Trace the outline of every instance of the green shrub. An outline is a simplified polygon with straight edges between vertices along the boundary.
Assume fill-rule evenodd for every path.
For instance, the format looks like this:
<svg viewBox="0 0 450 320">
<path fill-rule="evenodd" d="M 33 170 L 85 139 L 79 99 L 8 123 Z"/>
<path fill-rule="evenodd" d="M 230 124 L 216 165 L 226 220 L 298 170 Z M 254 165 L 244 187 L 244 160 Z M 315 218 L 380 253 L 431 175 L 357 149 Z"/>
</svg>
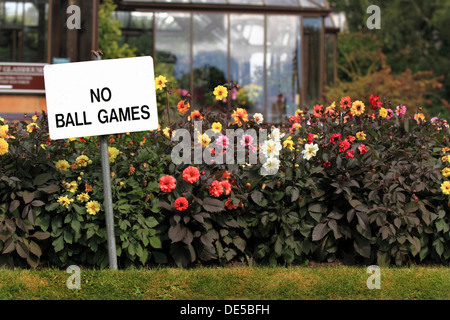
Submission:
<svg viewBox="0 0 450 320">
<path fill-rule="evenodd" d="M 299 110 L 276 128 L 263 124 L 240 108 L 233 108 L 229 113 L 205 111 L 169 106 L 175 112 L 166 126 L 154 131 L 109 136 L 115 231 L 119 266 L 173 264 L 182 267 L 198 264 L 256 263 L 261 264 L 305 264 L 311 261 L 342 261 L 353 264 L 401 265 L 426 262 L 448 264 L 450 257 L 449 198 L 450 190 L 448 125 L 445 120 L 425 118 L 420 109 L 406 117 L 377 96 L 370 96 L 364 109 L 361 101 L 350 102 L 348 107 L 333 105 L 327 108 L 317 105 L 311 110 Z M 104 267 L 108 264 L 98 137 L 90 137 L 53 141 L 49 141 L 46 115 L 42 114 L 30 124 L 24 121 L 6 126 L 1 122 L 0 139 L 0 260 L 2 264 L 36 266 L 41 262 L 61 267 L 73 264 Z M 189 153 L 199 147 L 205 157 L 198 163 L 179 163 L 172 159 L 172 152 L 179 143 L 172 134 L 183 128 L 189 135 Z M 226 129 L 235 129 L 235 135 L 256 133 L 260 141 L 248 137 L 232 137 L 224 149 L 214 147 Z M 223 151 L 236 160 L 232 165 L 211 160 Z M 244 143 L 245 155 L 241 160 L 237 147 Z M 225 102 L 216 101 L 225 110 L 233 105 Z M 200 117 L 203 136 L 197 133 Z M 259 154 L 258 161 L 252 162 L 252 156 Z"/>
</svg>

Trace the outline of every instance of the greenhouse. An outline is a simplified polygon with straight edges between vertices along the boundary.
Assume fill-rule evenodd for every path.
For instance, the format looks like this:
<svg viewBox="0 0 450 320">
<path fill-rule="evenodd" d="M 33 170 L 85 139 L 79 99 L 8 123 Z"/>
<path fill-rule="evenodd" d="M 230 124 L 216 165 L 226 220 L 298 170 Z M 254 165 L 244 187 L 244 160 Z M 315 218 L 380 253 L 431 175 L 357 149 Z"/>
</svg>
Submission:
<svg viewBox="0 0 450 320">
<path fill-rule="evenodd" d="M 279 122 L 284 116 L 293 114 L 297 108 L 319 102 L 325 86 L 334 82 L 336 75 L 336 39 L 338 31 L 333 22 L 327 0 L 227 0 L 193 1 L 181 0 L 177 1 L 115 1 L 117 7 L 114 15 L 120 23 L 124 42 L 136 49 L 135 55 L 149 55 L 155 58 L 156 71 L 174 78 L 173 86 L 181 90 L 181 95 L 190 93 L 195 106 L 205 108 L 211 107 L 214 101 L 210 93 L 212 84 L 233 82 L 239 85 L 239 90 L 231 91 L 231 98 L 250 112 L 258 112 L 264 114 L 266 121 Z M 98 9 L 101 1 L 66 0 L 62 1 L 10 1 L 0 0 L 0 42 L 5 44 L 0 51 L 0 63 L 41 63 L 54 63 L 84 61 L 91 59 L 90 51 L 98 46 Z M 46 108 L 41 78 L 19 88 L 1 87 L 1 91 L 8 94 L 2 97 L 3 112 L 34 112 Z M 71 17 L 67 10 L 72 4 L 80 7 L 81 29 L 73 30 L 66 27 L 67 19 Z M 16 108 L 8 108 L 14 104 Z"/>
<path fill-rule="evenodd" d="M 138 55 L 151 55 L 155 57 L 157 70 L 164 74 L 173 74 L 178 87 L 193 94 L 194 105 L 204 107 L 213 106 L 212 85 L 219 83 L 233 82 L 239 84 L 239 89 L 232 92 L 231 97 L 250 112 L 264 113 L 266 121 L 277 122 L 284 116 L 293 114 L 300 107 L 319 101 L 325 85 L 333 82 L 335 74 L 335 46 L 337 30 L 334 26 L 327 1 L 287 0 L 226 0 L 192 1 L 120 1 L 115 15 L 122 24 L 122 32 L 125 42 L 138 48 Z"/>
</svg>

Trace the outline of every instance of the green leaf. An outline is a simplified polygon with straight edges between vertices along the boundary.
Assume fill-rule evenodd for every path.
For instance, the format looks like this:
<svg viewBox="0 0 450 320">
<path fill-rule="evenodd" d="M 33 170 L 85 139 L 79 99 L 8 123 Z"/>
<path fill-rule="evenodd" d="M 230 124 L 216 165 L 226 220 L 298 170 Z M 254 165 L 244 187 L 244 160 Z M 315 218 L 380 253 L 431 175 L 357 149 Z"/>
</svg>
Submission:
<svg viewBox="0 0 450 320">
<path fill-rule="evenodd" d="M 149 253 L 148 250 L 144 249 L 143 248 L 141 255 L 139 255 L 139 261 L 143 264 L 145 264 L 147 262 Z"/>
<path fill-rule="evenodd" d="M 377 253 L 377 265 L 382 266 L 389 266 L 391 257 L 390 256 L 388 252 L 384 252 L 380 250 Z"/>
<path fill-rule="evenodd" d="M 52 178 L 52 175 L 49 173 L 44 173 L 37 176 L 33 179 L 33 185 L 39 186 L 45 183 Z"/>
<path fill-rule="evenodd" d="M 120 229 L 125 231 L 127 229 L 128 225 L 127 223 L 129 222 L 127 220 L 123 220 L 119 219 L 118 224 L 120 228 Z"/>
<path fill-rule="evenodd" d="M 370 241 L 366 239 L 359 236 L 357 236 L 356 238 L 355 236 L 354 247 L 357 253 L 366 258 L 370 258 L 370 253 L 371 249 L 370 245 Z"/>
<path fill-rule="evenodd" d="M 3 248 L 2 254 L 6 254 L 15 250 L 16 246 L 16 241 L 11 238 L 7 240 Z"/>
<path fill-rule="evenodd" d="M 338 226 L 336 220 L 332 219 L 331 218 L 328 222 L 328 227 L 333 231 L 335 239 L 338 239 L 342 237 L 338 229 Z"/>
<path fill-rule="evenodd" d="M 347 212 L 347 221 L 350 222 L 352 221 L 355 215 L 356 210 L 352 209 L 349 209 Z"/>
<path fill-rule="evenodd" d="M 130 212 L 131 205 L 127 204 L 122 204 L 117 207 L 119 208 L 117 208 L 120 213 L 124 213 L 126 214 Z"/>
<path fill-rule="evenodd" d="M 75 234 L 80 234 L 81 232 L 81 225 L 80 221 L 79 221 L 75 219 L 73 219 L 71 223 L 71 225 L 72 229 L 77 233 Z"/>
<path fill-rule="evenodd" d="M 259 191 L 255 190 L 256 191 L 251 192 L 250 197 L 251 195 L 251 199 L 257 204 L 260 205 L 263 199 L 263 193 Z"/>
<path fill-rule="evenodd" d="M 74 203 L 72 203 L 72 206 L 78 214 L 82 215 L 85 214 L 85 209 L 84 207 L 80 207 L 80 206 Z"/>
<path fill-rule="evenodd" d="M 359 225 L 366 231 L 370 231 L 370 224 L 369 219 L 367 214 L 363 212 L 356 211 L 356 215 L 358 220 Z"/>
<path fill-rule="evenodd" d="M 43 201 L 39 200 L 33 200 L 31 203 L 32 206 L 36 207 L 40 207 L 44 205 L 45 203 Z"/>
<path fill-rule="evenodd" d="M 29 249 L 26 244 L 19 240 L 19 241 L 16 242 L 16 251 L 21 258 L 27 258 L 29 254 Z M 20 237 L 19 239 L 21 239 Z"/>
<path fill-rule="evenodd" d="M 246 247 L 246 241 L 240 237 L 238 236 L 233 239 L 233 243 L 240 251 L 244 252 L 244 251 Z"/>
<path fill-rule="evenodd" d="M 51 185 L 43 187 L 38 188 L 39 191 L 42 191 L 48 194 L 50 194 L 58 192 L 60 189 L 57 185 L 53 184 L 51 184 Z"/>
<path fill-rule="evenodd" d="M 431 214 L 426 208 L 423 202 L 421 201 L 419 201 L 418 205 L 420 210 L 422 214 L 422 218 L 426 225 L 430 225 L 431 223 Z"/>
<path fill-rule="evenodd" d="M 45 232 L 38 231 L 34 232 L 31 236 L 30 234 L 30 237 L 33 237 L 39 240 L 43 240 L 48 238 L 50 237 L 50 233 L 49 232 Z"/>
<path fill-rule="evenodd" d="M 280 238 L 281 237 L 278 237 L 274 245 L 274 252 L 278 255 L 276 256 L 281 256 L 282 250 L 282 242 Z"/>
<path fill-rule="evenodd" d="M 95 228 L 94 227 L 90 227 L 92 228 L 87 229 L 86 234 L 86 239 L 90 239 L 96 232 Z"/>
<path fill-rule="evenodd" d="M 16 223 L 11 219 L 5 219 L 4 222 L 5 226 L 7 230 L 5 230 L 3 231 L 7 231 L 10 235 L 15 233 L 16 229 Z"/>
<path fill-rule="evenodd" d="M 296 201 L 299 197 L 299 190 L 297 188 L 290 186 L 289 185 L 286 189 L 286 193 L 291 196 L 291 202 L 292 202 Z"/>
<path fill-rule="evenodd" d="M 411 132 L 410 131 L 410 119 L 406 119 L 404 122 L 404 128 L 407 133 Z"/>
<path fill-rule="evenodd" d="M 436 239 L 433 243 L 433 247 L 434 246 L 436 251 L 441 258 L 443 251 L 444 253 L 444 245 L 442 241 L 440 239 Z"/>
<path fill-rule="evenodd" d="M 31 253 L 32 253 L 38 257 L 40 257 L 42 255 L 42 251 L 40 247 L 34 241 L 30 241 L 29 245 L 29 249 Z"/>
<path fill-rule="evenodd" d="M 43 231 L 47 231 L 50 226 L 51 218 L 51 216 L 49 215 L 41 215 L 39 218 L 40 223 L 39 224 L 41 227 Z"/>
<path fill-rule="evenodd" d="M 35 194 L 34 196 L 34 192 L 32 192 L 24 191 L 23 194 L 23 198 L 26 204 L 27 204 L 33 201 Z"/>
<path fill-rule="evenodd" d="M 28 233 L 28 228 L 24 221 L 25 220 L 23 220 L 19 218 L 15 218 L 14 220 L 17 227 L 18 227 L 23 231 L 27 233 Z"/>
<path fill-rule="evenodd" d="M 419 253 L 420 260 L 422 261 L 428 256 L 429 252 L 428 246 L 423 246 Z"/>
<path fill-rule="evenodd" d="M 224 255 L 224 250 L 222 245 L 219 240 L 215 243 L 216 247 L 216 251 L 219 258 L 222 258 Z"/>
<path fill-rule="evenodd" d="M 175 262 L 178 267 L 187 267 L 189 264 L 191 260 L 191 255 L 190 250 L 185 246 L 187 245 L 182 245 L 178 243 L 174 243 L 176 244 L 172 244 L 170 248 L 170 252 Z"/>
<path fill-rule="evenodd" d="M 449 228 L 449 225 L 446 223 L 444 219 L 440 219 L 435 222 L 436 229 L 439 233 L 440 232 L 442 231 L 447 232 Z"/>
<path fill-rule="evenodd" d="M 53 240 L 52 244 L 54 248 L 55 252 L 59 252 L 59 251 L 63 250 L 64 246 L 64 240 L 62 235 Z"/>
<path fill-rule="evenodd" d="M 161 264 L 166 264 L 168 262 L 167 255 L 163 253 L 159 252 L 154 252 L 152 253 L 156 263 Z"/>
<path fill-rule="evenodd" d="M 313 241 L 319 241 L 327 234 L 329 230 L 326 223 L 323 223 L 316 225 L 317 226 L 313 229 L 312 238 Z"/>
<path fill-rule="evenodd" d="M 162 247 L 162 243 L 159 237 L 153 236 L 155 237 L 150 237 L 149 240 L 150 245 L 155 249 L 161 249 Z"/>
<path fill-rule="evenodd" d="M 412 244 L 413 250 L 412 248 L 411 253 L 415 256 L 420 252 L 421 248 L 421 246 L 420 239 L 414 236 L 409 236 L 407 237 L 408 241 Z"/>
<path fill-rule="evenodd" d="M 322 218 L 322 214 L 321 213 L 317 213 L 311 212 L 309 213 L 310 215 L 315 221 L 320 222 L 321 218 Z"/>
<path fill-rule="evenodd" d="M 236 255 L 237 254 L 235 250 L 231 249 L 228 249 L 229 250 L 225 251 L 225 254 L 224 255 L 227 261 L 231 261 Z"/>
<path fill-rule="evenodd" d="M 136 254 L 138 257 L 142 257 L 144 255 L 144 251 L 142 247 L 139 243 L 136 243 L 135 248 Z"/>
<path fill-rule="evenodd" d="M 64 241 L 67 243 L 72 244 L 73 241 L 73 237 L 71 232 L 67 230 L 64 230 L 63 234 L 64 238 Z"/>
<path fill-rule="evenodd" d="M 55 202 L 51 204 L 45 206 L 46 211 L 53 211 L 57 209 L 59 205 L 59 203 Z"/>
<path fill-rule="evenodd" d="M 34 255 L 28 255 L 27 259 L 26 257 L 27 262 L 31 267 L 36 268 L 39 264 L 39 257 L 38 257 Z"/>
<path fill-rule="evenodd" d="M 406 214 L 408 213 L 412 213 L 418 210 L 419 208 L 419 204 L 416 202 L 414 201 L 412 201 L 407 204 L 406 204 L 405 208 L 405 212 Z"/>
<path fill-rule="evenodd" d="M 290 249 L 285 249 L 282 254 L 282 256 L 286 263 L 292 263 L 295 257 L 294 255 L 294 251 Z"/>
<path fill-rule="evenodd" d="M 225 224 L 230 227 L 234 228 L 238 228 L 240 227 L 237 221 L 231 217 L 229 217 L 229 218 L 225 220 Z"/>
<path fill-rule="evenodd" d="M 65 219 L 64 220 L 64 224 L 70 223 L 72 220 L 73 216 L 71 215 L 66 215 Z"/>
<path fill-rule="evenodd" d="M 131 256 L 135 256 L 136 255 L 136 251 L 133 243 L 129 243 L 131 244 L 127 247 L 128 252 Z"/>
<path fill-rule="evenodd" d="M 279 191 L 275 191 L 277 192 L 274 192 L 273 197 L 273 201 L 277 202 L 283 199 L 284 195 L 285 195 L 284 192 Z"/>
<path fill-rule="evenodd" d="M 222 239 L 225 244 L 228 245 L 232 242 L 232 238 L 229 236 L 224 236 Z"/>
<path fill-rule="evenodd" d="M 11 213 L 17 209 L 20 205 L 20 201 L 16 199 L 17 200 L 13 200 L 10 204 L 9 208 L 9 212 L 11 212 Z"/>
<path fill-rule="evenodd" d="M 145 221 L 146 223 L 149 228 L 152 228 L 158 225 L 158 222 L 155 217 L 150 216 L 145 219 Z"/>
<path fill-rule="evenodd" d="M 316 213 L 322 213 L 320 214 L 327 212 L 327 206 L 322 203 L 312 203 L 314 204 L 310 204 L 308 208 L 308 211 Z"/>
<path fill-rule="evenodd" d="M 27 214 L 28 220 L 33 224 L 31 225 L 35 225 L 36 221 L 36 214 L 32 207 L 30 207 L 28 211 L 28 216 Z"/>
</svg>

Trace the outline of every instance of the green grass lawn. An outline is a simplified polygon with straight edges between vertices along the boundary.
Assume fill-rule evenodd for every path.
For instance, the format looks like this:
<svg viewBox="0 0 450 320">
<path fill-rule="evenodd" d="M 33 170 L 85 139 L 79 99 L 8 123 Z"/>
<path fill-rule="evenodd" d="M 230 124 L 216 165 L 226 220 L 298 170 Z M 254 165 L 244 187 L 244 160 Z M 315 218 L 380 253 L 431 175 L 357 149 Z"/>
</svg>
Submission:
<svg viewBox="0 0 450 320">
<path fill-rule="evenodd" d="M 81 269 L 80 280 L 81 289 L 68 290 L 66 283 L 70 275 L 65 270 L 51 269 L 25 270 L 20 269 L 14 270 L 0 269 L 0 299 L 5 300 L 62 300 L 99 300 L 117 299 L 125 300 L 305 300 L 450 300 L 450 268 L 444 267 L 381 268 L 381 288 L 369 290 L 366 284 L 369 277 L 365 267 L 336 266 L 336 267 L 207 267 L 188 269 L 169 268 L 114 270 L 93 270 Z"/>
</svg>

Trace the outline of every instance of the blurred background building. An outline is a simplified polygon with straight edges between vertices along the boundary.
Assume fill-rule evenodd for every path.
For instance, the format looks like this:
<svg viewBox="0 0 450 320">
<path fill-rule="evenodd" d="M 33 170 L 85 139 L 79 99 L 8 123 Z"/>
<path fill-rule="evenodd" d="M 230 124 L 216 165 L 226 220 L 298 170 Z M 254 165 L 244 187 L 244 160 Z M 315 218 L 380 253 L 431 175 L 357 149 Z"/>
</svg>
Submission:
<svg viewBox="0 0 450 320">
<path fill-rule="evenodd" d="M 43 76 L 43 65 L 51 63 L 85 61 L 91 59 L 90 49 L 97 47 L 97 21 L 98 1 L 82 0 L 78 1 L 66 0 L 16 0 L 10 1 L 0 0 L 0 115 L 6 119 L 23 119 L 23 113 L 33 114 L 42 110 L 46 110 L 45 99 L 45 90 Z M 66 24 L 68 16 L 67 7 L 72 4 L 78 5 L 81 10 L 81 18 L 82 28 L 69 30 Z"/>
<path fill-rule="evenodd" d="M 120 0 L 115 2 L 116 6 L 113 17 L 121 23 L 122 41 L 130 46 L 135 56 L 146 55 L 154 56 L 156 73 L 166 75 L 178 89 L 180 96 L 191 93 L 193 107 L 200 108 L 215 105 L 211 93 L 216 85 L 231 82 L 239 84 L 240 89 L 229 94 L 235 103 L 246 108 L 250 113 L 262 112 L 267 122 L 276 122 L 286 115 L 292 115 L 299 106 L 310 106 L 319 100 L 326 85 L 333 84 L 336 79 L 337 34 L 339 30 L 334 23 L 327 0 L 194 0 L 140 1 Z M 5 118 L 14 119 L 22 117 L 23 113 L 33 113 L 45 109 L 45 96 L 42 69 L 45 64 L 92 60 L 90 50 L 98 48 L 98 12 L 101 0 L 0 0 L 0 115 Z M 78 5 L 81 10 L 81 29 L 67 29 L 66 22 L 70 14 L 65 11 L 69 5 Z"/>
</svg>

